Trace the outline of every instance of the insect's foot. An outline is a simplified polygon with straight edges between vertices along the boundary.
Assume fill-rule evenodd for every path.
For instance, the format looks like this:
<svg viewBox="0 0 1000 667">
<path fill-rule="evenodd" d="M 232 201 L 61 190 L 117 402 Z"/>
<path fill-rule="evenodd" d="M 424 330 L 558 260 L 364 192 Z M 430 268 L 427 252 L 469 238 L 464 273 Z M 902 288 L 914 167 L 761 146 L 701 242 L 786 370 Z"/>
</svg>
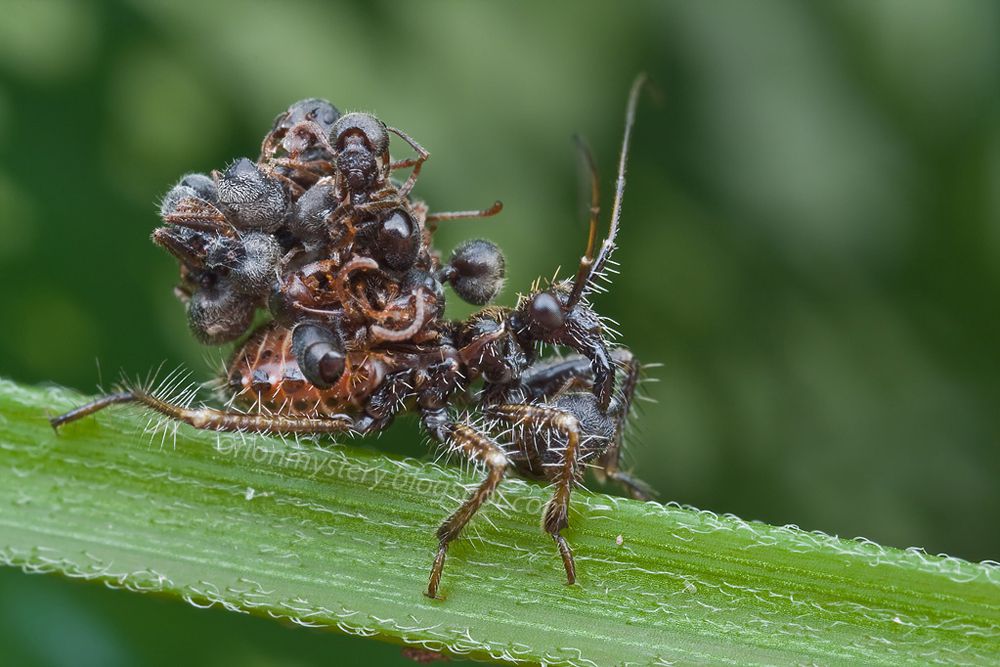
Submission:
<svg viewBox="0 0 1000 667">
<path fill-rule="evenodd" d="M 135 400 L 135 395 L 129 391 L 123 391 L 98 398 L 82 406 L 59 415 L 49 418 L 49 422 L 53 429 L 57 432 L 60 427 L 67 423 L 83 418 L 101 410 L 111 405 L 131 402 Z"/>
<path fill-rule="evenodd" d="M 441 544 L 436 555 L 432 568 L 427 590 L 425 593 L 426 596 L 433 599 L 439 599 L 437 594 L 442 574 L 446 556 L 447 548 L 447 544 Z"/>
<path fill-rule="evenodd" d="M 572 585 L 576 583 L 576 574 L 575 563 L 572 551 L 566 539 L 557 533 L 552 535 L 556 543 L 562 558 L 567 577 L 567 585 Z"/>
<path fill-rule="evenodd" d="M 55 432 L 58 433 L 59 427 L 63 422 L 63 418 L 65 415 L 65 413 L 61 413 L 53 415 L 52 411 L 45 409 L 45 416 L 50 425 Z"/>
<path fill-rule="evenodd" d="M 627 473 L 616 471 L 609 476 L 614 480 L 623 485 L 631 497 L 636 500 L 648 501 L 653 499 L 657 496 L 657 492 L 645 482 Z"/>
</svg>

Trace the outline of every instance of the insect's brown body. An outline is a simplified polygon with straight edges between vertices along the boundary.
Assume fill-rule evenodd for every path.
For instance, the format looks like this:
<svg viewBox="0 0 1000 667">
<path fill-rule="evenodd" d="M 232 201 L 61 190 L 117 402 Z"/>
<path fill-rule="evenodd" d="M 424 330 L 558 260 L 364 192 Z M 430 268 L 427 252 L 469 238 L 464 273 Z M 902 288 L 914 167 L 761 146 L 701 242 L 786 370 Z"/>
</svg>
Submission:
<svg viewBox="0 0 1000 667">
<path fill-rule="evenodd" d="M 289 329 L 270 323 L 258 329 L 234 354 L 228 368 L 227 390 L 235 400 L 236 404 L 248 409 L 259 408 L 275 413 L 312 417 L 321 417 L 356 412 L 373 393 L 396 363 L 389 354 L 366 351 L 356 351 L 347 353 L 345 371 L 339 380 L 330 387 L 321 389 L 306 379 L 292 351 L 292 335 Z"/>
<path fill-rule="evenodd" d="M 596 170 L 584 146 L 593 181 L 589 240 L 575 277 L 532 288 L 513 308 L 490 305 L 503 286 L 504 258 L 497 245 L 485 240 L 466 241 L 444 263 L 430 243 L 436 221 L 493 215 L 501 209 L 499 202 L 487 210 L 432 214 L 408 197 L 428 153 L 408 136 L 368 114 L 341 114 L 326 100 L 301 100 L 277 118 L 257 161 L 237 160 L 223 173 L 185 175 L 160 206 L 164 225 L 153 232 L 153 240 L 180 260 L 182 280 L 175 293 L 186 303 L 191 330 L 203 342 L 214 345 L 243 338 L 226 369 L 227 409 L 181 405 L 141 386 L 114 393 L 52 420 L 56 427 L 116 403 L 138 402 L 169 417 L 203 429 L 285 434 L 367 434 L 385 429 L 401 411 L 416 411 L 428 436 L 451 453 L 482 466 L 486 478 L 437 531 L 439 543 L 426 594 L 436 598 L 448 548 L 509 471 L 552 482 L 554 491 L 541 523 L 556 543 L 571 585 L 577 578 L 572 552 L 562 533 L 568 526 L 570 494 L 588 468 L 625 486 L 635 497 L 646 497 L 647 487 L 618 468 L 622 437 L 642 367 L 627 349 L 613 344 L 602 320 L 588 300 L 609 270 L 619 225 L 626 158 L 642 77 L 631 88 L 609 233 L 597 247 L 599 203 Z M 462 322 L 444 319 L 445 284 L 466 302 L 485 307 Z M 403 138 L 418 156 L 393 163 L 389 155 L 389 132 Z M 566 356 L 542 358 L 543 345 L 569 350 Z M 255 313 L 265 309 L 272 319 L 251 331 Z M 405 167 L 413 170 L 400 185 L 389 174 Z"/>
<path fill-rule="evenodd" d="M 383 387 L 387 376 L 396 373 L 407 372 L 410 376 L 406 391 L 394 396 L 398 401 L 419 393 L 426 370 L 450 359 L 459 364 L 463 352 L 468 355 L 472 350 L 458 350 L 448 345 L 421 346 L 417 345 L 398 345 L 373 349 L 347 349 L 344 374 L 330 387 L 320 388 L 306 379 L 292 349 L 292 331 L 274 322 L 262 325 L 235 352 L 228 363 L 225 390 L 234 404 L 249 410 L 260 409 L 274 413 L 313 418 L 329 417 L 347 414 L 355 416 L 362 414 L 376 392 Z"/>
</svg>

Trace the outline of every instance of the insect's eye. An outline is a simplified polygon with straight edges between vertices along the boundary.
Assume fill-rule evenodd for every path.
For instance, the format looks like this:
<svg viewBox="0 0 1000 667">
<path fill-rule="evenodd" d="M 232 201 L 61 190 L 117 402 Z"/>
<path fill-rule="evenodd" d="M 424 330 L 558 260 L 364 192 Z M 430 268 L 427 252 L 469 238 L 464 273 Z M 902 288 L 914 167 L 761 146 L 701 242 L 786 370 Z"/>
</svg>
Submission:
<svg viewBox="0 0 1000 667">
<path fill-rule="evenodd" d="M 529 310 L 531 320 L 547 330 L 552 331 L 562 327 L 564 320 L 562 309 L 558 300 L 551 292 L 543 291 L 536 295 L 532 300 Z"/>
</svg>

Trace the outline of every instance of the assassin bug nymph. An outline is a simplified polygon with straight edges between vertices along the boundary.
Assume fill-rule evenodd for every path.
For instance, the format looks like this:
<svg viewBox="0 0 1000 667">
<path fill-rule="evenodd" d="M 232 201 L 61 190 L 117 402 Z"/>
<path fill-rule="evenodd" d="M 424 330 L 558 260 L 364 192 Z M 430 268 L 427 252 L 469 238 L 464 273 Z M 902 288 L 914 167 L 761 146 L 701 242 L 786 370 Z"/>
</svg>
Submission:
<svg viewBox="0 0 1000 667">
<path fill-rule="evenodd" d="M 631 87 L 607 237 L 598 245 L 599 196 L 596 172 L 588 150 L 580 145 L 592 175 L 588 241 L 575 276 L 533 288 L 512 307 L 489 305 L 502 284 L 504 263 L 498 248 L 488 241 L 468 241 L 458 248 L 443 267 L 429 244 L 431 230 L 424 230 L 419 255 L 400 269 L 380 254 L 381 244 L 339 245 L 344 224 L 363 225 L 358 209 L 371 201 L 362 194 L 370 185 L 362 169 L 376 168 L 365 152 L 378 156 L 383 174 L 408 162 L 391 163 L 377 118 L 352 114 L 342 116 L 325 101 L 305 100 L 277 120 L 259 167 L 245 160 L 230 169 L 257 178 L 277 162 L 281 171 L 270 183 L 290 182 L 273 197 L 285 208 L 310 210 L 310 233 L 293 242 L 295 223 L 269 237 L 264 219 L 245 232 L 226 225 L 223 208 L 213 207 L 209 193 L 195 202 L 209 213 L 186 218 L 170 207 L 153 239 L 181 260 L 189 302 L 239 303 L 246 293 L 243 273 L 258 276 L 257 263 L 281 274 L 277 254 L 320 256 L 332 281 L 346 281 L 356 266 L 363 265 L 382 278 L 360 285 L 357 293 L 345 289 L 322 310 L 301 319 L 277 317 L 257 328 L 237 350 L 227 367 L 230 407 L 223 409 L 170 402 L 142 387 L 128 387 L 51 420 L 56 428 L 113 404 L 133 402 L 200 429 L 278 434 L 369 434 L 385 428 L 404 410 L 416 411 L 432 440 L 485 469 L 485 480 L 437 530 L 438 547 L 425 594 L 436 598 L 449 545 L 490 497 L 508 471 L 551 482 L 554 492 L 544 511 L 542 525 L 556 543 L 570 585 L 577 579 L 572 550 L 561 532 L 568 526 L 570 495 L 588 468 L 623 485 L 635 497 L 648 497 L 648 487 L 619 468 L 623 432 L 642 369 L 628 348 L 613 345 L 607 328 L 588 300 L 610 270 L 620 223 L 626 164 L 638 98 L 645 78 L 640 76 Z M 414 174 L 399 188 L 384 180 L 389 200 L 423 230 L 425 221 L 488 215 L 499 209 L 427 216 L 425 208 L 408 203 Z M 197 310 L 193 328 L 204 339 L 230 340 L 246 328 L 244 320 L 233 323 L 226 308 Z M 364 317 L 379 319 L 385 311 L 372 310 L 370 299 L 386 301 L 380 289 L 413 310 L 409 327 L 389 334 L 366 324 Z M 462 298 L 485 307 L 463 322 L 443 319 L 443 283 L 450 283 Z M 295 198 L 310 202 L 309 188 L 331 188 L 351 194 L 316 218 L 313 205 L 295 205 Z M 228 273 L 203 285 L 190 277 L 204 275 L 218 246 L 246 259 L 229 264 Z M 347 326 L 349 336 L 330 334 L 356 310 L 363 312 L 360 323 Z M 177 188 L 208 189 L 207 177 L 186 177 Z M 242 318 L 268 300 L 257 286 Z M 542 358 L 541 349 L 545 344 L 570 351 L 568 355 Z M 279 141 L 292 157 L 277 157 Z M 416 170 L 428 154 L 419 148 Z M 274 289 L 285 295 L 283 275 Z M 256 406 L 258 411 L 240 411 L 236 406 Z M 203 219 L 218 218 L 207 231 Z"/>
</svg>

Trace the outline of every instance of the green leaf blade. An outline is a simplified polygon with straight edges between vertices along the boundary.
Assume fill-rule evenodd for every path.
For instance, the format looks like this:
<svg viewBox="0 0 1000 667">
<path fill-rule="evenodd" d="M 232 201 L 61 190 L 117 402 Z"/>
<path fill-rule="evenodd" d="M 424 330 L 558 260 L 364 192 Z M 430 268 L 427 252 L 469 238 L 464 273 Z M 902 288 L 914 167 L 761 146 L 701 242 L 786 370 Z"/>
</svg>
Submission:
<svg viewBox="0 0 1000 667">
<path fill-rule="evenodd" d="M 923 663 L 986 664 L 1000 657 L 1000 570 L 993 564 L 976 564 L 685 509 L 583 492 L 575 494 L 569 537 L 577 556 L 580 584 L 568 588 L 555 548 L 537 525 L 547 494 L 544 488 L 512 479 L 504 482 L 497 500 L 451 548 L 439 601 L 422 595 L 435 547 L 434 530 L 477 480 L 476 474 L 353 447 L 325 448 L 261 437 L 220 436 L 183 427 L 161 439 L 142 434 L 149 415 L 132 408 L 113 409 L 53 434 L 44 416 L 80 403 L 81 397 L 59 390 L 26 388 L 0 381 L 0 561 L 29 571 L 52 572 L 226 608 L 484 659 L 582 665 L 695 663 L 784 664 L 807 662 L 885 664 Z"/>
</svg>

